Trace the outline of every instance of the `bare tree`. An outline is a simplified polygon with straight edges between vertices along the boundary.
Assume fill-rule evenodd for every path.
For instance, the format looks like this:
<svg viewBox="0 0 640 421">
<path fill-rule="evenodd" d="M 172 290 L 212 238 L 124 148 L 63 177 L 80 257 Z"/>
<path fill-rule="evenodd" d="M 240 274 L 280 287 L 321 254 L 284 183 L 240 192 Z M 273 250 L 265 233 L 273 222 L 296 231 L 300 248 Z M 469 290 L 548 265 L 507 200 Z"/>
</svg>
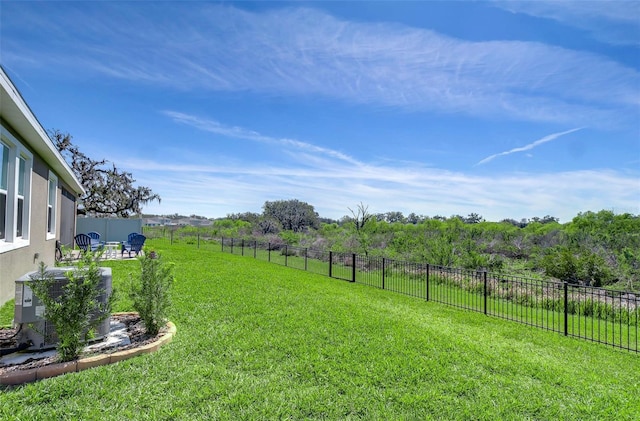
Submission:
<svg viewBox="0 0 640 421">
<path fill-rule="evenodd" d="M 352 221 L 354 228 L 356 237 L 360 245 L 361 249 L 367 257 L 370 246 L 370 240 L 367 229 L 371 222 L 375 221 L 375 217 L 368 212 L 368 206 L 365 206 L 362 202 L 357 206 L 357 210 L 355 211 L 350 208 L 348 208 L 353 216 Z"/>
<path fill-rule="evenodd" d="M 361 202 L 357 207 L 357 212 L 355 212 L 350 208 L 348 208 L 353 216 L 353 221 L 355 229 L 358 232 L 362 230 L 365 226 L 374 216 L 368 212 L 368 206 L 366 206 Z"/>
</svg>

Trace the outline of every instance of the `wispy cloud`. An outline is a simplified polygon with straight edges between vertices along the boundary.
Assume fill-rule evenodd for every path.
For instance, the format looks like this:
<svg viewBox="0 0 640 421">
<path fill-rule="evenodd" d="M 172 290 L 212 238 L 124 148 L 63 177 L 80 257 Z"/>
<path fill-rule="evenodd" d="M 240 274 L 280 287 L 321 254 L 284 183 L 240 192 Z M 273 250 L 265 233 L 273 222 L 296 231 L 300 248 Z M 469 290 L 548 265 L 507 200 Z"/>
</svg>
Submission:
<svg viewBox="0 0 640 421">
<path fill-rule="evenodd" d="M 214 162 L 208 165 L 195 165 L 190 162 L 162 162 L 125 156 L 117 159 L 123 168 L 142 175 L 137 181 L 154 185 L 163 199 L 161 207 L 154 204 L 149 206 L 148 213 L 180 213 L 186 203 L 194 203 L 208 215 L 220 217 L 240 211 L 259 211 L 264 201 L 295 198 L 313 204 L 321 216 L 337 218 L 349 213 L 347 208 L 361 202 L 368 204 L 372 212 L 402 211 L 406 214 L 413 212 L 426 215 L 445 215 L 479 213 L 489 220 L 538 216 L 550 214 L 566 222 L 580 210 L 608 209 L 614 202 L 619 210 L 638 213 L 638 193 L 640 189 L 637 174 L 625 174 L 614 171 L 567 171 L 542 174 L 526 173 L 497 174 L 483 176 L 423 166 L 409 161 L 376 163 L 356 161 L 357 166 L 349 159 L 334 159 L 332 152 L 302 141 L 288 142 L 282 138 L 265 136 L 246 128 L 228 126 L 202 117 L 197 124 L 199 129 L 238 139 L 265 142 L 283 150 L 305 145 L 298 151 L 305 163 L 304 167 L 290 162 L 267 163 L 242 161 L 232 162 Z M 547 136 L 520 149 L 528 149 L 581 129 L 577 128 Z M 183 114 L 182 119 L 196 125 L 188 114 Z"/>
<path fill-rule="evenodd" d="M 592 33 L 595 38 L 604 42 L 620 45 L 631 45 L 640 46 L 640 3 L 636 1 L 563 1 L 545 0 L 525 1 L 521 0 L 513 1 L 506 1 L 500 0 L 495 2 L 496 5 L 516 13 L 525 13 L 533 16 L 553 19 L 566 25 L 579 28 Z"/>
<path fill-rule="evenodd" d="M 487 163 L 498 157 L 520 152 L 525 152 L 545 143 L 552 141 L 560 137 L 577 131 L 583 128 L 575 128 L 567 131 L 552 134 L 544 137 L 524 146 L 520 147 L 514 148 L 510 150 L 488 156 L 480 161 L 475 165 L 482 165 Z"/>
<path fill-rule="evenodd" d="M 536 43 L 512 41 L 473 42 L 449 37 L 432 31 L 393 24 L 353 22 L 339 19 L 316 9 L 274 7 L 262 12 L 250 12 L 223 5 L 190 2 L 187 6 L 175 3 L 120 3 L 106 2 L 80 8 L 73 3 L 40 6 L 51 8 L 48 21 L 38 28 L 38 42 L 27 45 L 17 39 L 3 40 L 3 54 L 11 58 L 28 54 L 39 57 L 40 66 L 53 61 L 63 72 L 73 65 L 73 71 L 88 70 L 131 81 L 183 90 L 204 90 L 297 96 L 318 96 L 350 103 L 482 116 L 583 125 L 612 125 L 633 120 L 640 102 L 637 92 L 640 76 L 637 71 L 597 55 Z M 21 25 L 21 14 L 6 5 L 4 11 L 12 16 L 4 25 Z M 66 30 L 64 37 L 58 38 L 55 53 L 51 52 L 49 36 L 60 32 L 61 26 Z M 102 23 L 116 18 L 120 23 L 116 28 Z M 160 17 L 156 26 L 148 18 L 149 14 Z M 33 52 L 33 45 L 41 49 Z"/>
<path fill-rule="evenodd" d="M 279 145 L 307 151 L 333 157 L 352 164 L 359 165 L 361 164 L 351 157 L 341 152 L 297 140 L 286 138 L 278 138 L 263 135 L 255 131 L 235 126 L 229 126 L 222 124 L 217 121 L 175 111 L 164 111 L 163 113 L 176 122 L 188 125 L 205 131 L 222 135 L 228 137 Z"/>
<path fill-rule="evenodd" d="M 372 212 L 403 211 L 406 215 L 412 212 L 432 216 L 438 214 L 446 216 L 476 212 L 491 220 L 531 217 L 551 214 L 566 222 L 581 210 L 610 209 L 613 203 L 618 210 L 640 214 L 637 177 L 610 171 L 578 171 L 541 174 L 525 173 L 491 176 L 479 176 L 437 169 L 396 167 L 371 165 L 364 169 L 355 168 L 337 161 L 320 166 L 305 169 L 280 166 L 246 165 L 194 167 L 189 164 L 169 166 L 159 162 L 128 160 L 124 158 L 121 163 L 136 174 L 144 174 L 138 181 L 142 183 L 153 183 L 163 200 L 161 206 L 151 204 L 146 211 L 161 213 L 184 212 L 185 203 L 198 204 L 198 209 L 208 216 L 220 217 L 240 211 L 259 211 L 264 201 L 295 198 L 313 204 L 321 216 L 338 218 L 349 213 L 347 208 L 361 202 L 368 204 Z"/>
</svg>

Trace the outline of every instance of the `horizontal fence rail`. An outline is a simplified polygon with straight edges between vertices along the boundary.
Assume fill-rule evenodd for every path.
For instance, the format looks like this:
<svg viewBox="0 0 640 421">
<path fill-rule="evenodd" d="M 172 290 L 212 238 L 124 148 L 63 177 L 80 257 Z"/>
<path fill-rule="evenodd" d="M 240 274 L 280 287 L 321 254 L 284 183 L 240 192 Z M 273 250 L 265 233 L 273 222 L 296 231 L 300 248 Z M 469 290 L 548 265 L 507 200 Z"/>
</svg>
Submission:
<svg viewBox="0 0 640 421">
<path fill-rule="evenodd" d="M 640 298 L 631 292 L 611 291 L 600 288 L 479 271 L 357 255 L 353 253 L 337 252 L 243 239 L 222 238 L 220 243 L 223 252 L 246 256 L 343 280 L 482 313 L 559 333 L 564 335 L 596 342 L 638 353 L 638 326 L 640 319 Z"/>
</svg>

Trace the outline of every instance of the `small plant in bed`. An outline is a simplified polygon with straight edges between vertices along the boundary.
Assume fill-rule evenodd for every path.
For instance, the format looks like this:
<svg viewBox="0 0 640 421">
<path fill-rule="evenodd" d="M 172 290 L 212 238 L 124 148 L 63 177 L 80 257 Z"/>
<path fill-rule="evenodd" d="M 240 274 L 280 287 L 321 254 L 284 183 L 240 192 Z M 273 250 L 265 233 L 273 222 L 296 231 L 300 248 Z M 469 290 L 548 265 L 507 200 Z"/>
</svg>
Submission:
<svg viewBox="0 0 640 421">
<path fill-rule="evenodd" d="M 99 302 L 98 297 L 105 292 L 99 287 L 101 276 L 100 270 L 98 266 L 99 256 L 89 253 L 84 253 L 78 263 L 76 269 L 67 273 L 69 281 L 62 287 L 63 293 L 58 296 L 51 294 L 53 284 L 56 282 L 51 272 L 48 272 L 45 264 L 41 263 L 38 271 L 32 277 L 31 288 L 36 296 L 45 304 L 44 317 L 53 324 L 58 337 L 57 351 L 61 362 L 71 361 L 77 358 L 98 325 L 110 315 L 113 293 L 106 302 Z"/>
<path fill-rule="evenodd" d="M 130 275 L 130 286 L 129 295 L 133 303 L 133 308 L 137 311 L 145 326 L 147 334 L 156 335 L 162 326 L 166 323 L 168 311 L 171 304 L 170 292 L 174 279 L 172 263 L 166 263 L 158 252 L 145 253 L 138 259 L 141 265 L 141 269 L 138 275 Z"/>
</svg>

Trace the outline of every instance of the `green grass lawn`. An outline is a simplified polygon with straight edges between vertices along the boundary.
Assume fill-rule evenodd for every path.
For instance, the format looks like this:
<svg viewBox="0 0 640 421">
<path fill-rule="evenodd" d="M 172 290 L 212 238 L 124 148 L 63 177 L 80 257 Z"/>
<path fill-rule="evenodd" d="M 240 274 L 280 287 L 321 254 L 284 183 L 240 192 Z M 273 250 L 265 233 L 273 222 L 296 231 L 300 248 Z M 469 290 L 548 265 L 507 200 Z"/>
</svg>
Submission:
<svg viewBox="0 0 640 421">
<path fill-rule="evenodd" d="M 0 419 L 34 420 L 39 419 L 230 419 L 365 419 L 369 420 L 482 419 L 577 419 L 637 419 L 640 408 L 640 360 L 639 355 L 487 316 L 261 261 L 186 245 L 169 245 L 167 240 L 150 240 L 148 244 L 176 265 L 176 280 L 171 318 L 179 330 L 174 340 L 156 353 L 101 367 L 0 391 Z M 122 290 L 130 272 L 137 269 L 137 261 L 107 262 L 113 269 L 115 287 Z M 114 310 L 131 310 L 122 292 Z"/>
</svg>

